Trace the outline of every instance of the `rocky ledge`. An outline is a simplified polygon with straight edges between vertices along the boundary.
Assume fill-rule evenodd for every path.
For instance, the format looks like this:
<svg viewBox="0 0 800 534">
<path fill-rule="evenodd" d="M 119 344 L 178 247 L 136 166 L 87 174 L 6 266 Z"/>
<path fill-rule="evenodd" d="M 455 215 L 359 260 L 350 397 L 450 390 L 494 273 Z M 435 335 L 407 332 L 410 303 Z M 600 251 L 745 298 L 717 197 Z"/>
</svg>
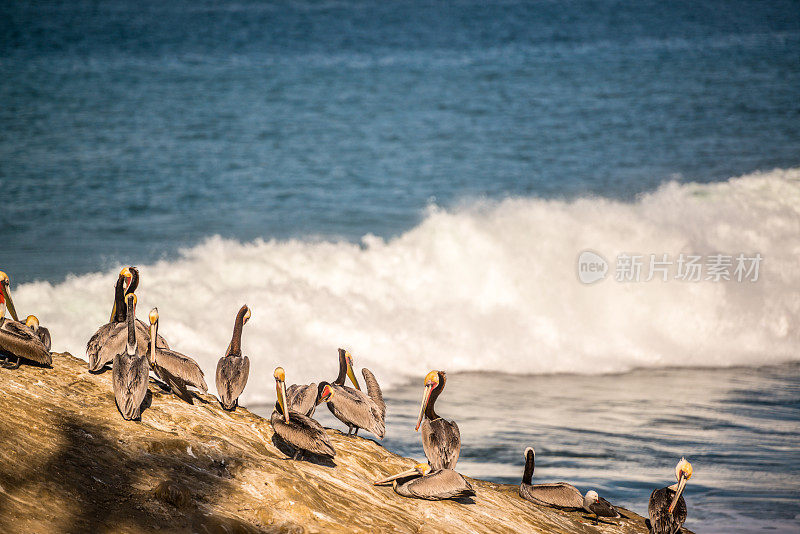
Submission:
<svg viewBox="0 0 800 534">
<path fill-rule="evenodd" d="M 99 375 L 88 374 L 85 362 L 66 353 L 53 355 L 53 368 L 23 366 L 16 370 L 0 370 L 0 532 L 197 532 L 201 533 L 424 532 L 468 533 L 485 532 L 609 533 L 647 533 L 644 518 L 625 510 L 626 519 L 595 526 L 585 512 L 565 512 L 536 506 L 518 498 L 517 487 L 473 480 L 477 494 L 472 503 L 419 501 L 397 496 L 390 487 L 373 487 L 372 481 L 414 466 L 414 461 L 391 453 L 370 439 L 347 437 L 339 431 L 327 430 L 338 454 L 333 463 L 323 464 L 287 459 L 268 421 L 240 407 L 233 413 L 224 412 L 210 394 L 190 405 L 162 391 L 152 381 L 141 422 L 125 422 L 116 410 L 109 371 Z"/>
</svg>

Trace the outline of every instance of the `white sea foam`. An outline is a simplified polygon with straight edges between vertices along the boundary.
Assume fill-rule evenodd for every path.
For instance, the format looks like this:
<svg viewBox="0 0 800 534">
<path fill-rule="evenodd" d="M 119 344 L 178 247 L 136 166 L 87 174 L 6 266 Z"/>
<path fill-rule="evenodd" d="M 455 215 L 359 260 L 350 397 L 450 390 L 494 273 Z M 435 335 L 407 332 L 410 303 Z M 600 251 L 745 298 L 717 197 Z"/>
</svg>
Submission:
<svg viewBox="0 0 800 534">
<path fill-rule="evenodd" d="M 253 317 L 244 329 L 243 348 L 253 361 L 244 403 L 274 400 L 272 368 L 284 365 L 290 382 L 333 378 L 337 372 L 336 349 L 341 346 L 351 349 L 358 367 L 369 366 L 386 385 L 439 368 L 455 371 L 495 370 L 517 373 L 618 373 L 635 367 L 760 365 L 800 359 L 800 168 L 755 174 L 708 185 L 669 183 L 631 203 L 592 197 L 569 202 L 525 198 L 491 202 L 473 202 L 453 210 L 431 209 L 419 226 L 390 241 L 366 235 L 360 245 L 344 242 L 260 241 L 245 243 L 213 237 L 171 260 L 140 266 L 139 316 L 145 320 L 151 306 L 159 306 L 162 332 L 174 348 L 198 359 L 213 390 L 215 364 L 228 345 L 236 310 L 247 302 Z M 758 282 L 646 282 L 624 284 L 609 278 L 590 286 L 579 283 L 575 265 L 577 254 L 588 247 L 613 261 L 619 252 L 668 254 L 759 253 L 764 257 Z M 21 313 L 35 312 L 52 333 L 54 349 L 84 356 L 86 340 L 109 316 L 117 270 L 74 277 L 56 285 L 40 282 L 17 286 L 14 299 Z"/>
</svg>

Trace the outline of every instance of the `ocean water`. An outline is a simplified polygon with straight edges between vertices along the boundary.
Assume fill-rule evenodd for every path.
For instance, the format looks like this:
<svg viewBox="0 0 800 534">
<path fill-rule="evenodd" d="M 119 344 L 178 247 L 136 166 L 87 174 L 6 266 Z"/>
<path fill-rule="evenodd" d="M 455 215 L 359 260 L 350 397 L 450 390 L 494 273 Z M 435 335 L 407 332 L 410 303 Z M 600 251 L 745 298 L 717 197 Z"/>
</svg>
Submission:
<svg viewBox="0 0 800 534">
<path fill-rule="evenodd" d="M 82 355 L 87 338 L 108 318 L 116 274 L 123 264 L 141 267 L 140 314 L 158 305 L 164 334 L 175 348 L 196 358 L 210 377 L 229 340 L 234 314 L 246 302 L 253 310 L 242 344 L 254 363 L 243 403 L 262 410 L 275 400 L 271 371 L 280 363 L 293 383 L 335 376 L 337 346 L 350 348 L 358 364 L 374 370 L 389 398 L 388 448 L 420 458 L 419 437 L 411 431 L 423 375 L 432 368 L 446 369 L 450 377 L 440 412 L 458 420 L 465 440 L 460 468 L 469 475 L 517 483 L 525 445 L 537 447 L 540 479 L 567 479 L 644 513 L 650 490 L 668 484 L 676 459 L 686 454 L 697 472 L 689 489 L 690 527 L 703 532 L 798 532 L 798 390 L 800 351 L 800 6 L 797 2 L 623 2 L 578 0 L 559 2 L 129 2 L 7 2 L 0 6 L 0 269 L 10 274 L 19 312 L 36 313 L 53 334 L 54 348 Z M 762 256 L 757 281 L 678 281 L 673 263 L 667 281 L 618 282 L 613 271 L 620 254 L 669 256 Z M 584 249 L 601 254 L 610 264 L 608 278 L 589 286 L 579 282 L 576 260 Z"/>
</svg>

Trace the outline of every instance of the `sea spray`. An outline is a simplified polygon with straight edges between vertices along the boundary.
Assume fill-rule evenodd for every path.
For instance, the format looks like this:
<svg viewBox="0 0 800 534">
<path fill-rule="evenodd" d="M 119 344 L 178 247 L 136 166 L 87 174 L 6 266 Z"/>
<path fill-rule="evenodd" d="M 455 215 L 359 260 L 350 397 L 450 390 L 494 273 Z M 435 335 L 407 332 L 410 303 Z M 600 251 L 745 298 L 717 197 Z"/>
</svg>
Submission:
<svg viewBox="0 0 800 534">
<path fill-rule="evenodd" d="M 668 183 L 630 203 L 588 197 L 570 202 L 524 198 L 469 203 L 449 210 L 432 207 L 418 226 L 391 240 L 365 235 L 361 243 L 257 240 L 248 244 L 213 236 L 171 259 L 140 267 L 142 279 L 138 293 L 141 310 L 159 306 L 162 332 L 174 349 L 195 357 L 209 378 L 228 344 L 236 311 L 246 302 L 253 312 L 243 337 L 243 352 L 251 358 L 251 376 L 242 403 L 274 401 L 271 371 L 280 364 L 299 382 L 333 378 L 337 371 L 337 347 L 346 347 L 353 353 L 357 367 L 370 367 L 385 387 L 440 367 L 451 372 L 489 370 L 516 373 L 620 373 L 638 367 L 759 365 L 800 359 L 800 168 L 754 174 L 715 184 Z M 118 270 L 69 277 L 61 284 L 39 282 L 17 286 L 14 299 L 23 314 L 36 313 L 53 335 L 53 348 L 84 356 L 86 341 L 109 318 Z M 579 282 L 574 265 L 578 254 L 587 248 L 613 260 L 619 253 L 670 254 L 760 253 L 762 257 L 758 282 L 660 281 L 620 283 L 612 277 L 588 286 Z"/>
</svg>

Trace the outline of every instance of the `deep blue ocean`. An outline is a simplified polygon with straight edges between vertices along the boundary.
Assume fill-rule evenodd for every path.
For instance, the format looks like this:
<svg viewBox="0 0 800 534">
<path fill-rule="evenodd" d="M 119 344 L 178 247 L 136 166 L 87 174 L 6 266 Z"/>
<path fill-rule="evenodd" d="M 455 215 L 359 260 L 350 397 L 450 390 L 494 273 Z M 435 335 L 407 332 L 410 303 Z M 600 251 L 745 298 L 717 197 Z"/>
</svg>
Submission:
<svg viewBox="0 0 800 534">
<path fill-rule="evenodd" d="M 234 313 L 246 301 L 254 311 L 243 342 L 254 363 L 243 403 L 267 407 L 273 402 L 272 369 L 282 363 L 291 382 L 332 378 L 337 346 L 346 346 L 383 382 L 390 405 L 386 447 L 406 455 L 422 454 L 412 422 L 424 374 L 443 367 L 451 378 L 440 412 L 458 419 L 464 439 L 461 469 L 468 475 L 516 483 L 525 445 L 536 446 L 542 480 L 566 479 L 644 514 L 650 490 L 672 483 L 673 464 L 683 455 L 694 462 L 696 478 L 688 485 L 689 527 L 700 532 L 800 532 L 800 269 L 800 1 L 651 1 L 253 2 L 249 1 L 0 2 L 0 269 L 10 274 L 18 310 L 36 314 L 52 330 L 54 348 L 82 355 L 86 340 L 109 315 L 113 283 L 121 265 L 140 265 L 142 311 L 158 304 L 170 345 L 197 358 L 209 376 L 227 344 Z M 575 257 L 588 248 L 612 260 L 618 254 L 761 254 L 765 257 L 758 282 L 603 282 L 586 287 L 575 277 Z M 488 390 L 495 400 L 470 410 Z"/>
</svg>

